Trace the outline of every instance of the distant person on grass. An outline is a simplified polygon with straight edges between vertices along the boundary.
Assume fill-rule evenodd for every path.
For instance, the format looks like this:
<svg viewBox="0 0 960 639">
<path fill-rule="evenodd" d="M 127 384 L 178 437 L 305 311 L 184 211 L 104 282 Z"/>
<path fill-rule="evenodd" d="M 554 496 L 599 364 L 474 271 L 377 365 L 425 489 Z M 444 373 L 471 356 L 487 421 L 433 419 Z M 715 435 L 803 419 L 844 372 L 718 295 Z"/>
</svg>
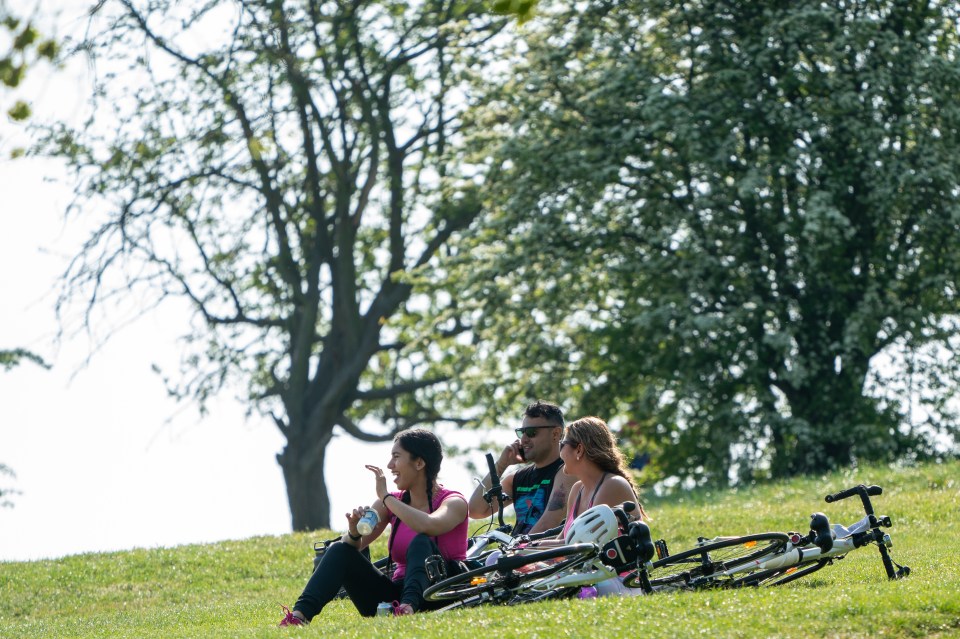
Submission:
<svg viewBox="0 0 960 639">
<path fill-rule="evenodd" d="M 542 532 L 561 525 L 570 488 L 576 479 L 564 473 L 559 445 L 564 425 L 562 410 L 557 405 L 538 400 L 526 407 L 520 427 L 515 430 L 518 439 L 504 448 L 496 462 L 496 468 L 504 493 L 513 504 L 516 516 L 514 535 Z M 470 518 L 479 519 L 491 516 L 493 506 L 484 500 L 483 495 L 491 487 L 491 478 L 486 475 L 469 500 Z"/>
<path fill-rule="evenodd" d="M 424 607 L 423 592 L 429 584 L 424 563 L 429 556 L 439 554 L 451 565 L 465 558 L 468 528 L 467 504 L 463 494 L 445 488 L 436 481 L 443 456 L 441 444 L 434 434 L 422 429 L 410 429 L 396 435 L 387 468 L 392 474 L 397 491 L 388 492 L 385 474 L 381 468 L 371 465 L 366 466 L 374 475 L 378 500 L 372 507 L 379 514 L 379 522 L 369 535 L 361 536 L 356 527 L 366 508 L 361 506 L 346 514 L 348 529 L 341 539 L 329 547 L 292 610 L 284 607 L 285 615 L 279 626 L 302 625 L 310 622 L 343 587 L 362 616 L 374 616 L 380 602 L 393 602 L 393 615 L 414 613 Z M 359 552 L 383 533 L 388 523 L 392 525 L 387 557 L 397 566 L 391 578 L 386 576 Z"/>
</svg>

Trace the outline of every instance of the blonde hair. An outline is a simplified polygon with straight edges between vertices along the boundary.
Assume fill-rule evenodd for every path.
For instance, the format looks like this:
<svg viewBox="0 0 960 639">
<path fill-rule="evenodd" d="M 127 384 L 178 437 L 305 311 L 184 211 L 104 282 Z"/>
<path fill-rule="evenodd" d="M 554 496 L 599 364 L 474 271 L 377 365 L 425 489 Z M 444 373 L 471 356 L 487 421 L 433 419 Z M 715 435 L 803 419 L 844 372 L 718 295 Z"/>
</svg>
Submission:
<svg viewBox="0 0 960 639">
<path fill-rule="evenodd" d="M 606 472 L 620 476 L 627 481 L 636 497 L 638 491 L 629 473 L 625 457 L 619 448 L 613 435 L 605 421 L 598 417 L 588 416 L 579 419 L 567 425 L 564 438 L 583 445 L 586 458 Z M 644 521 L 648 518 L 637 496 L 637 504 Z"/>
</svg>

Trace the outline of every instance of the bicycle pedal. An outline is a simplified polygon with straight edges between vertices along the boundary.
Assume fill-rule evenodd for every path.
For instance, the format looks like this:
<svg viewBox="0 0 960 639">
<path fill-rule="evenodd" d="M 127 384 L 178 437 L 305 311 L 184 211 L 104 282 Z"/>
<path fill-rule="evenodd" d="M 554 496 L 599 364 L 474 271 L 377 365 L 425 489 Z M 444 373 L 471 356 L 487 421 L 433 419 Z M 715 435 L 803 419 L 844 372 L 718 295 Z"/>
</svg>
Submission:
<svg viewBox="0 0 960 639">
<path fill-rule="evenodd" d="M 658 559 L 663 559 L 669 556 L 669 551 L 666 543 L 664 539 L 659 539 L 654 542 L 654 545 Z"/>
<path fill-rule="evenodd" d="M 441 555 L 432 555 L 425 560 L 424 565 L 428 580 L 432 583 L 435 583 L 447 578 L 447 574 L 445 561 Z"/>
</svg>

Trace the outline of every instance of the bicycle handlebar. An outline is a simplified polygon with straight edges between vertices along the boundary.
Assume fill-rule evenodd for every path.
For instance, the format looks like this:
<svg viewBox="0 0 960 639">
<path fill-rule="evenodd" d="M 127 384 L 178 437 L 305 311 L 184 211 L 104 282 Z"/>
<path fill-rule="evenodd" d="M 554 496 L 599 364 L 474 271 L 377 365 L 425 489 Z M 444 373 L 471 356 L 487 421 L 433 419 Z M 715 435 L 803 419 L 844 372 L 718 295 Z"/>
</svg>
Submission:
<svg viewBox="0 0 960 639">
<path fill-rule="evenodd" d="M 498 514 L 499 524 L 501 527 L 505 526 L 503 511 L 504 511 L 504 503 L 507 497 L 503 492 L 499 477 L 493 457 L 490 452 L 485 455 L 491 480 L 491 487 L 484 495 L 485 500 L 492 505 L 492 499 L 498 500 Z"/>
<path fill-rule="evenodd" d="M 832 503 L 856 495 L 860 498 L 871 529 L 873 529 L 874 539 L 877 544 L 888 579 L 897 579 L 909 574 L 909 567 L 902 567 L 898 570 L 894 570 L 894 563 L 891 558 L 882 537 L 879 532 L 879 526 L 891 524 L 888 517 L 876 518 L 870 497 L 883 494 L 883 489 L 876 485 L 867 486 L 862 484 L 833 494 L 828 494 L 825 498 L 826 503 Z"/>
<path fill-rule="evenodd" d="M 828 494 L 825 498 L 826 503 L 832 503 L 836 501 L 842 500 L 855 495 L 865 496 L 876 496 L 882 494 L 882 488 L 876 485 L 866 486 L 862 484 L 833 494 Z"/>
</svg>

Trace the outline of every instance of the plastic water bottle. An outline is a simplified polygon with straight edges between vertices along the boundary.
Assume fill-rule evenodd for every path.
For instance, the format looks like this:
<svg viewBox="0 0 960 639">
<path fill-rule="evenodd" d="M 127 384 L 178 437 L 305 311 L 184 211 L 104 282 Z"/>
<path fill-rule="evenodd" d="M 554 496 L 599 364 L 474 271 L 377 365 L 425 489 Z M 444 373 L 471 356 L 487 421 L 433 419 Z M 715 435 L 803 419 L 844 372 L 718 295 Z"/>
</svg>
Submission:
<svg viewBox="0 0 960 639">
<path fill-rule="evenodd" d="M 371 508 L 367 508 L 364 514 L 357 524 L 358 533 L 365 536 L 370 534 L 379 522 L 379 517 L 376 511 Z"/>
<path fill-rule="evenodd" d="M 578 599 L 590 599 L 598 597 L 598 591 L 596 587 L 592 585 L 583 586 L 578 594 Z"/>
</svg>

